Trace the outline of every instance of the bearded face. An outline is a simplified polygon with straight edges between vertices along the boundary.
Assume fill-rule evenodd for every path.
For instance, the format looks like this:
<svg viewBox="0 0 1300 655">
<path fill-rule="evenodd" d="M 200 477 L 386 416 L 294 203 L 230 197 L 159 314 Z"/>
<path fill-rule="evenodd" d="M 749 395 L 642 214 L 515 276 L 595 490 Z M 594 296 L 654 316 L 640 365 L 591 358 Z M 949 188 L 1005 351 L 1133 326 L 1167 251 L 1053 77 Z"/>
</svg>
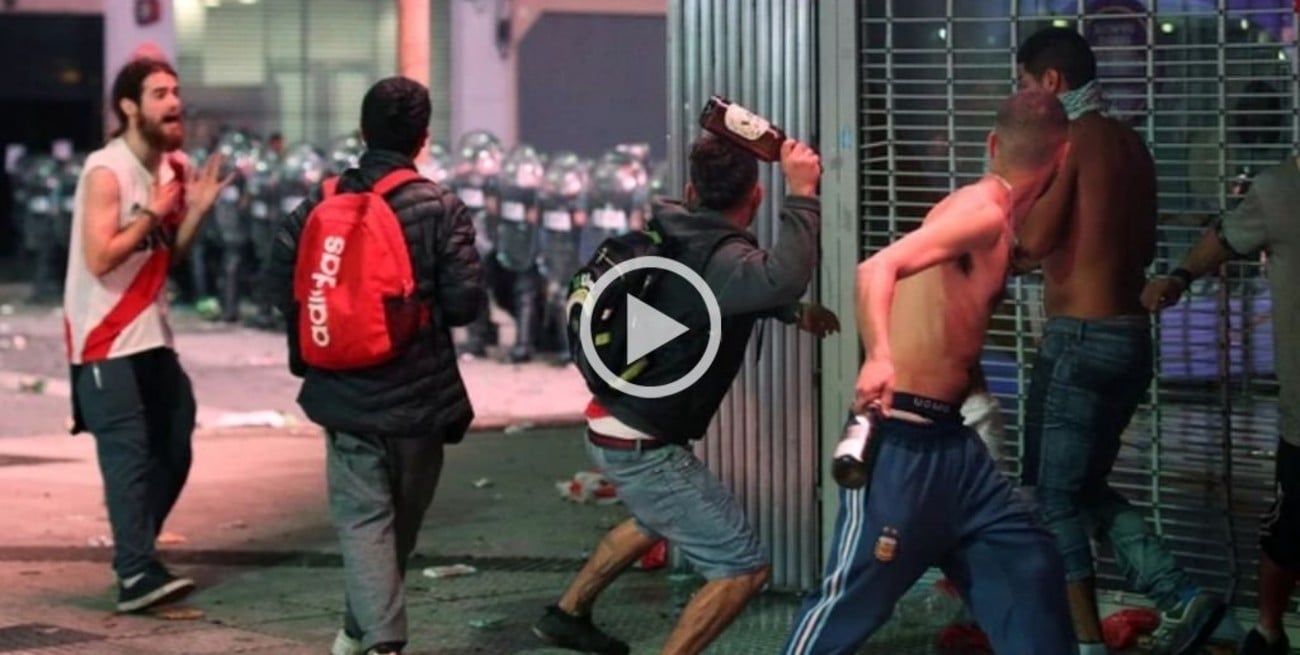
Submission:
<svg viewBox="0 0 1300 655">
<path fill-rule="evenodd" d="M 150 147 L 163 152 L 170 152 L 180 149 L 184 142 L 184 126 L 182 118 L 182 109 L 177 78 L 165 72 L 155 72 L 144 81 L 140 103 L 136 105 L 132 123 L 143 139 Z"/>
</svg>

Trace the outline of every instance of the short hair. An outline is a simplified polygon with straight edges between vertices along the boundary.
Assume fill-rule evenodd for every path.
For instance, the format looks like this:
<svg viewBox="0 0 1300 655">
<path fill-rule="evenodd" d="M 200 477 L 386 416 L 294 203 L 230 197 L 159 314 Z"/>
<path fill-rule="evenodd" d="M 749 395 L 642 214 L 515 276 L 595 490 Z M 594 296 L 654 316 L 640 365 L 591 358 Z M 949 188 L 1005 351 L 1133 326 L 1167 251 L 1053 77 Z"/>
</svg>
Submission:
<svg viewBox="0 0 1300 655">
<path fill-rule="evenodd" d="M 999 159 L 1011 167 L 1035 168 L 1049 163 L 1056 154 L 1060 145 L 1068 139 L 1069 120 L 1062 104 L 1054 94 L 1040 90 L 1017 92 L 1004 101 L 997 114 L 995 130 L 999 141 Z"/>
<path fill-rule="evenodd" d="M 431 113 L 431 101 L 427 87 L 409 78 L 398 76 L 393 76 L 381 80 L 369 89 L 362 102 L 361 130 L 363 138 L 368 148 L 393 151 L 405 154 L 411 154 L 418 150 L 427 136 Z"/>
<path fill-rule="evenodd" d="M 128 118 L 119 105 L 121 100 L 128 99 L 140 105 L 144 91 L 144 81 L 153 74 L 160 72 L 166 73 L 175 78 L 179 77 L 173 67 L 165 61 L 143 57 L 131 60 L 120 69 L 113 82 L 111 93 L 111 105 L 119 126 L 112 136 L 119 136 L 127 130 Z"/>
<path fill-rule="evenodd" d="M 753 154 L 711 134 L 706 133 L 696 140 L 689 155 L 689 178 L 698 198 L 698 203 L 702 208 L 718 211 L 727 211 L 739 205 L 758 183 L 758 162 Z"/>
<path fill-rule="evenodd" d="M 1022 42 L 1017 50 L 1016 61 L 1035 77 L 1039 77 L 1050 69 L 1058 71 L 1072 88 L 1079 88 L 1096 79 L 1097 73 L 1096 57 L 1086 39 L 1076 31 L 1067 28 L 1049 27 L 1033 34 Z"/>
</svg>

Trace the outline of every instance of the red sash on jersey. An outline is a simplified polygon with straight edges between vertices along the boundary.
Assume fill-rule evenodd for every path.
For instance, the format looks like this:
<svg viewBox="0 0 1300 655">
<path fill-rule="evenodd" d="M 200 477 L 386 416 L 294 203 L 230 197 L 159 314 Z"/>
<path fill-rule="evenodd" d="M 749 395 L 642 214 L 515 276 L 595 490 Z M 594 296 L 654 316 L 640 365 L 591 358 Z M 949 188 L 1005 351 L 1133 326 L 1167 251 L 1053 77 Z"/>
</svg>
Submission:
<svg viewBox="0 0 1300 655">
<path fill-rule="evenodd" d="M 87 335 L 82 351 L 82 363 L 107 359 L 113 344 L 121 333 L 145 311 L 162 293 L 168 277 L 174 240 L 184 216 L 184 209 L 178 209 L 162 219 L 158 228 L 167 236 L 159 246 L 151 251 L 146 261 L 119 300 L 103 319 Z M 175 180 L 183 185 L 185 181 L 185 164 L 175 158 L 169 158 L 167 162 L 175 174 Z M 183 186 L 178 208 L 185 207 Z M 71 355 L 71 342 L 69 338 L 68 349 Z"/>
</svg>

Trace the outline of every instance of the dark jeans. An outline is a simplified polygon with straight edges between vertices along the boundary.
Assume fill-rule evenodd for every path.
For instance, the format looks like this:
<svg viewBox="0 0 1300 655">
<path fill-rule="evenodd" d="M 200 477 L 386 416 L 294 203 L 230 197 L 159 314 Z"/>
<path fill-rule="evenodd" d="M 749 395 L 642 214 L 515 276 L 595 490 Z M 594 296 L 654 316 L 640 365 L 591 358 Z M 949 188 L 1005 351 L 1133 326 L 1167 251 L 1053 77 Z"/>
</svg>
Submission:
<svg viewBox="0 0 1300 655">
<path fill-rule="evenodd" d="M 786 655 L 846 655 L 854 652 L 891 617 L 897 602 L 931 566 L 938 566 L 956 586 L 997 653 L 1011 655 L 1076 655 L 1077 648 L 1066 597 L 1061 560 L 1051 537 L 994 463 L 975 431 L 955 424 L 918 425 L 895 419 L 880 421 L 873 437 L 878 447 L 868 488 L 839 491 L 840 506 L 821 589 L 807 598 L 783 651 Z"/>
<path fill-rule="evenodd" d="M 1054 535 L 1065 562 L 1067 582 L 1076 582 L 1095 575 L 1090 539 L 1111 547 L 1118 566 L 1132 588 L 1152 598 L 1163 611 L 1172 609 L 1195 588 L 1187 574 L 1177 566 L 1170 551 L 1133 506 L 1107 483 L 1118 454 L 1121 436 L 1146 393 L 1153 375 L 1153 350 L 1148 317 L 1138 316 L 1088 321 L 1060 317 L 1048 319 L 1030 382 L 1025 420 L 1026 458 L 1026 484 L 1037 485 L 1037 501 L 1045 524 Z"/>
<path fill-rule="evenodd" d="M 345 631 L 369 649 L 379 644 L 406 643 L 407 635 L 404 588 L 405 569 L 417 539 L 423 518 L 432 500 L 443 466 L 443 442 L 439 437 L 387 438 L 332 432 L 327 433 L 327 478 L 331 518 L 339 536 L 344 563 L 346 598 Z"/>
<path fill-rule="evenodd" d="M 123 357 L 73 367 L 74 408 L 85 428 L 94 435 L 115 547 L 113 567 L 120 578 L 129 578 L 157 564 L 155 542 L 186 481 L 191 463 L 191 439 L 195 421 L 196 407 L 191 385 L 173 350 L 161 348 Z"/>
</svg>

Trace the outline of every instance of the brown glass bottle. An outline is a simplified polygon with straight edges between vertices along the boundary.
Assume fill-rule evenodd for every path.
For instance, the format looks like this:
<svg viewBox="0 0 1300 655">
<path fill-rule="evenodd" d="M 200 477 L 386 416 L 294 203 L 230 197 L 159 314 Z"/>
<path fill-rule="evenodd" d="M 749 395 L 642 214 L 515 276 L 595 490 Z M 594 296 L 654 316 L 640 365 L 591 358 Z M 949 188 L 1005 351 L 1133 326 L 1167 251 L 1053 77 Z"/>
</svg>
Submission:
<svg viewBox="0 0 1300 655">
<path fill-rule="evenodd" d="M 773 162 L 780 160 L 781 148 L 787 137 L 781 129 L 762 117 L 720 96 L 712 95 L 704 106 L 699 121 L 700 127 L 749 151 L 762 161 Z"/>
</svg>

